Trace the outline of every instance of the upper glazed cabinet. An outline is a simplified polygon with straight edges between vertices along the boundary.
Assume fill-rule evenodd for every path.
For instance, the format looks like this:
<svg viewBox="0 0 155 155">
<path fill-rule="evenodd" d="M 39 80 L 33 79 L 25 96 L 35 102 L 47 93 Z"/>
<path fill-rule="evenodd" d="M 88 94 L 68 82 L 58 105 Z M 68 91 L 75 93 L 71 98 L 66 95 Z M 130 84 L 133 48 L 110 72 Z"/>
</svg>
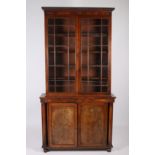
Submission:
<svg viewBox="0 0 155 155">
<path fill-rule="evenodd" d="M 84 13 L 83 10 L 85 9 L 81 9 L 81 11 L 77 12 L 72 9 L 64 14 L 63 12 L 57 12 L 55 8 L 55 12 L 50 12 L 46 11 L 46 18 L 45 25 L 46 31 L 45 35 L 46 41 L 46 78 L 47 84 L 46 82 L 47 93 L 57 93 L 55 92 L 64 93 L 92 93 L 96 92 L 105 94 L 110 93 L 111 65 L 110 67 L 111 61 L 110 57 L 111 55 L 111 17 L 107 14 L 111 14 L 110 13 L 108 8 L 106 12 L 102 13 L 102 9 L 90 14 L 89 12 Z"/>
</svg>

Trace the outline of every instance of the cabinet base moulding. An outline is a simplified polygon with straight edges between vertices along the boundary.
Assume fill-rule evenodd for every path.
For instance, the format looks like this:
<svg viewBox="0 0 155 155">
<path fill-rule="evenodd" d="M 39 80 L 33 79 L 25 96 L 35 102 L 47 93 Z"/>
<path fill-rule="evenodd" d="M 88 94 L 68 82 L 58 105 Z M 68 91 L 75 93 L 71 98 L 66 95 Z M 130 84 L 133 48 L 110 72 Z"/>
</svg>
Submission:
<svg viewBox="0 0 155 155">
<path fill-rule="evenodd" d="M 104 151 L 111 152 L 111 151 L 113 147 L 112 145 L 111 147 L 103 148 L 65 148 L 67 149 L 61 148 L 55 148 L 43 147 L 43 150 L 45 153 L 51 151 L 91 151 L 89 150 L 96 151 Z"/>
</svg>

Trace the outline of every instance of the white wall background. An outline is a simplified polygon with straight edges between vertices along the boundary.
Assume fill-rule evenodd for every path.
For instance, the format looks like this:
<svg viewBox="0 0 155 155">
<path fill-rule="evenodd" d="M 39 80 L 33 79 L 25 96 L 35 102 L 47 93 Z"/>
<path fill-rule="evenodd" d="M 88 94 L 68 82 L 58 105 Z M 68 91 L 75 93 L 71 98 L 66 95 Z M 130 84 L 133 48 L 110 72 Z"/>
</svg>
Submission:
<svg viewBox="0 0 155 155">
<path fill-rule="evenodd" d="M 45 65 L 44 42 L 44 16 L 43 12 L 41 8 L 43 6 L 51 6 L 82 7 L 114 7 L 112 25 L 112 93 L 117 97 L 116 101 L 114 105 L 114 118 L 113 122 L 114 126 L 114 133 L 115 131 L 115 127 L 122 126 L 127 126 L 128 131 L 129 116 L 129 112 L 128 105 L 129 101 L 128 86 L 128 74 L 129 70 L 128 65 L 129 44 L 128 37 L 129 39 L 128 30 L 129 23 L 128 20 L 129 14 L 128 7 L 128 0 L 27 0 L 27 15 L 26 19 L 27 33 L 27 88 L 27 126 L 38 126 L 41 131 L 41 110 L 39 98 L 40 94 L 45 92 Z"/>
</svg>

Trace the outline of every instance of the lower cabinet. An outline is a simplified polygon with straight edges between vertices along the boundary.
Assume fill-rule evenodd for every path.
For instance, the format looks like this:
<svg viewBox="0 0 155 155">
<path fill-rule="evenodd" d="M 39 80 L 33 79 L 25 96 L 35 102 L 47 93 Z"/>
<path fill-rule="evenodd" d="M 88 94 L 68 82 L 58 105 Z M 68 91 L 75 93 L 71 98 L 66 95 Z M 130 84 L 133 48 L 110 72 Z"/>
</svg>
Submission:
<svg viewBox="0 0 155 155">
<path fill-rule="evenodd" d="M 106 148 L 108 139 L 108 104 L 106 103 L 82 103 L 78 104 L 74 103 L 48 103 L 47 121 L 48 137 L 48 147 L 53 149 L 56 148 L 65 149 L 69 148 L 73 149 L 78 148 Z"/>
</svg>

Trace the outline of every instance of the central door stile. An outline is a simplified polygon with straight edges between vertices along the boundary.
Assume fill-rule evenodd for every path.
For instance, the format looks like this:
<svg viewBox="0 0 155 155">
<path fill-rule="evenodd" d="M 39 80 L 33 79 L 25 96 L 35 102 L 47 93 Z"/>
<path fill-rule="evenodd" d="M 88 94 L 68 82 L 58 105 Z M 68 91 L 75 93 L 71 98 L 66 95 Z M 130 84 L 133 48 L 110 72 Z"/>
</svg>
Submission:
<svg viewBox="0 0 155 155">
<path fill-rule="evenodd" d="M 80 93 L 80 88 L 81 78 L 80 80 L 81 72 L 81 49 L 80 51 L 81 47 L 81 41 L 80 30 L 81 32 L 80 27 L 80 18 L 78 15 L 76 18 L 76 93 Z"/>
</svg>

